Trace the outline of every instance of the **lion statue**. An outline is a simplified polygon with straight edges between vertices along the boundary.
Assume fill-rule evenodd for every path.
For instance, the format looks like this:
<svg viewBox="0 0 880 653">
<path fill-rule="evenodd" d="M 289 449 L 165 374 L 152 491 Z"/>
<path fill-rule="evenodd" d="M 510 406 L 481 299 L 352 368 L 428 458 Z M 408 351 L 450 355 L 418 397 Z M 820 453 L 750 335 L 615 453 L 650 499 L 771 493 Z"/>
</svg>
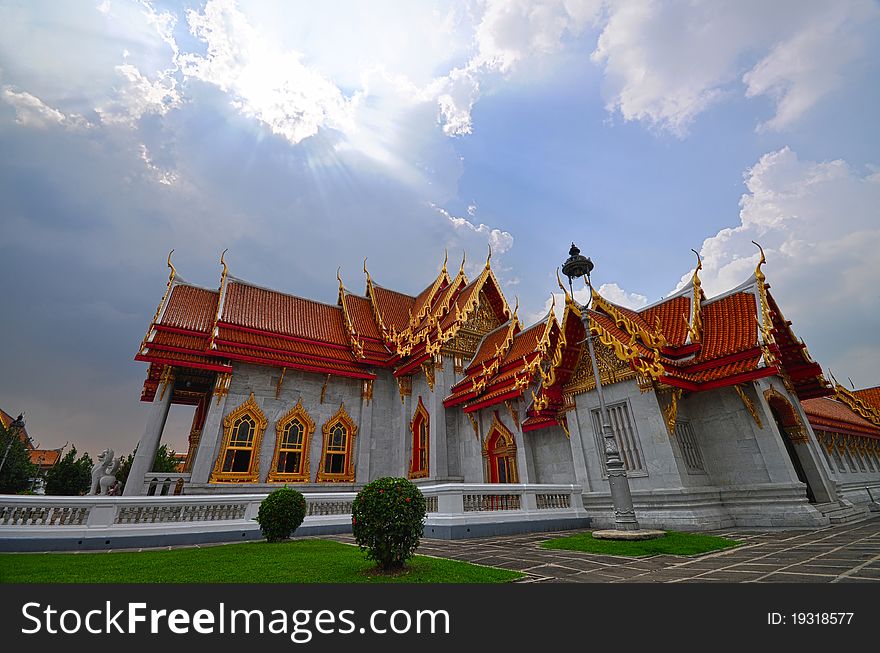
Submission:
<svg viewBox="0 0 880 653">
<path fill-rule="evenodd" d="M 91 475 L 92 481 L 91 488 L 88 494 L 109 495 L 112 487 L 117 483 L 115 475 L 119 468 L 121 463 L 121 457 L 115 459 L 113 449 L 105 449 L 98 457 L 98 462 L 93 466 Z"/>
</svg>

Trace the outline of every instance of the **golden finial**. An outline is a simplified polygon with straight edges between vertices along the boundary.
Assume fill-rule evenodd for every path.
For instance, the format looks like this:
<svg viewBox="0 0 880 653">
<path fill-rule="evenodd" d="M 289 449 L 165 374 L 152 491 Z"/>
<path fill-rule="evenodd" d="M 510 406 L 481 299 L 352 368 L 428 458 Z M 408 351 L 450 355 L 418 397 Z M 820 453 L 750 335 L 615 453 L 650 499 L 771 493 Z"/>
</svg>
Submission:
<svg viewBox="0 0 880 653">
<path fill-rule="evenodd" d="M 702 269 L 701 257 L 699 253 L 694 249 L 692 247 L 691 251 L 696 255 L 697 259 L 697 265 L 695 269 L 695 276 L 698 271 Z"/>
<path fill-rule="evenodd" d="M 228 274 L 228 267 L 225 261 L 225 253 L 229 250 L 226 247 L 221 254 L 220 262 L 223 267 L 222 277 L 225 278 Z"/>
<path fill-rule="evenodd" d="M 485 269 L 488 270 L 490 269 L 490 262 L 492 255 L 492 251 L 491 244 L 489 244 L 488 247 L 488 254 L 485 266 Z"/>
<path fill-rule="evenodd" d="M 567 305 L 573 302 L 573 298 L 570 295 L 568 291 L 563 284 L 559 275 L 559 267 L 556 271 L 556 276 L 559 288 L 562 290 L 565 296 Z"/>
<path fill-rule="evenodd" d="M 167 266 L 170 268 L 169 283 L 173 281 L 176 275 L 176 270 L 171 260 L 171 256 L 175 250 L 173 248 L 169 253 L 167 259 Z"/>
<path fill-rule="evenodd" d="M 555 293 L 551 293 L 551 303 L 550 312 L 551 314 L 555 313 L 555 308 L 556 304 L 555 297 Z"/>
<path fill-rule="evenodd" d="M 761 266 L 766 263 L 766 259 L 764 251 L 760 244 L 755 241 L 751 241 L 759 248 L 761 256 L 759 261 L 756 267 L 755 274 L 756 278 L 763 282 L 766 279 L 761 269 Z"/>
<path fill-rule="evenodd" d="M 515 296 L 515 305 L 513 313 L 511 319 L 514 320 L 518 319 L 517 314 L 519 305 L 518 296 L 519 295 Z"/>
<path fill-rule="evenodd" d="M 464 268 L 466 260 L 466 251 L 463 250 L 463 254 L 462 261 L 460 267 L 459 274 L 463 275 L 464 273 Z"/>
<path fill-rule="evenodd" d="M 840 386 L 840 384 L 837 380 L 833 373 L 829 367 L 829 374 L 831 377 L 835 385 L 836 386 Z"/>
<path fill-rule="evenodd" d="M 447 271 L 448 254 L 448 250 L 444 248 L 444 261 L 442 267 L 441 273 L 446 273 Z"/>
<path fill-rule="evenodd" d="M 369 283 L 372 283 L 372 281 L 366 265 L 367 261 L 367 257 L 364 257 L 363 266 L 363 271 L 365 274 Z"/>
<path fill-rule="evenodd" d="M 340 290 L 343 289 L 343 283 L 341 277 L 341 266 L 338 266 L 337 271 L 336 277 L 339 283 L 340 289 Z"/>
</svg>

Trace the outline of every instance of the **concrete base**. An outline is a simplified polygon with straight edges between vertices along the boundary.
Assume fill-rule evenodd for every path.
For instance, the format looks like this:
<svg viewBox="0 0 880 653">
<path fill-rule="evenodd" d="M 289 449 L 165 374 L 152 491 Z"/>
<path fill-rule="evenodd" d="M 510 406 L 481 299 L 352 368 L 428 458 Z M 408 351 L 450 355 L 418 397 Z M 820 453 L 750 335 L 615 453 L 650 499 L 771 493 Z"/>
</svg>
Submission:
<svg viewBox="0 0 880 653">
<path fill-rule="evenodd" d="M 619 530 L 610 529 L 606 530 L 597 530 L 592 532 L 593 539 L 612 540 L 620 540 L 635 541 L 642 540 L 657 539 L 665 536 L 665 532 L 661 530 L 640 529 L 636 530 Z"/>
<path fill-rule="evenodd" d="M 808 502 L 803 484 L 797 483 L 717 488 L 674 488 L 645 491 L 633 491 L 632 496 L 638 523 L 643 527 L 670 530 L 703 531 L 737 527 L 766 527 L 813 528 L 830 525 L 829 519 Z M 596 527 L 608 529 L 615 527 L 610 494 L 594 492 L 583 494 L 584 507 Z"/>
</svg>

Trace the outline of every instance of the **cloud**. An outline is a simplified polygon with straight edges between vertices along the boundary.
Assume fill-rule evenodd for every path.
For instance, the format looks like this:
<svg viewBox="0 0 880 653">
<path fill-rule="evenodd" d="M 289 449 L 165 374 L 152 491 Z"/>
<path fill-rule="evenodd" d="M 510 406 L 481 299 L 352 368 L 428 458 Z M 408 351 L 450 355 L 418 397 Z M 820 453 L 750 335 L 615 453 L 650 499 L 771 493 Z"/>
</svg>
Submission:
<svg viewBox="0 0 880 653">
<path fill-rule="evenodd" d="M 177 60 L 184 76 L 212 84 L 231 95 L 233 104 L 238 110 L 266 125 L 275 133 L 295 144 L 316 134 L 321 127 L 340 129 L 351 128 L 352 103 L 333 82 L 302 62 L 302 55 L 294 51 L 283 51 L 265 40 L 252 26 L 233 0 L 208 0 L 202 13 L 189 9 L 187 17 L 191 33 L 206 44 L 206 56 L 193 53 L 182 53 Z"/>
<path fill-rule="evenodd" d="M 620 287 L 617 283 L 604 283 L 597 290 L 604 298 L 618 305 L 635 310 L 639 310 L 648 304 L 648 300 L 645 295 L 629 292 Z M 528 314 L 526 323 L 530 324 L 544 318 L 555 301 L 555 312 L 557 319 L 561 320 L 564 314 L 565 302 L 565 295 L 560 292 L 553 292 L 551 297 L 546 300 L 542 309 L 535 313 Z M 573 299 L 580 305 L 586 305 L 590 300 L 589 288 L 584 285 L 574 289 Z"/>
<path fill-rule="evenodd" d="M 863 29 L 880 14 L 876 5 L 869 0 L 844 0 L 832 3 L 815 0 L 787 0 L 771 3 L 757 2 L 695 0 L 691 2 L 611 2 L 592 59 L 604 69 L 607 110 L 619 113 L 627 121 L 642 121 L 683 136 L 697 115 L 730 93 L 738 92 L 744 82 L 746 97 L 767 96 L 776 103 L 776 114 L 762 126 L 771 129 L 786 128 L 838 85 L 841 71 L 864 52 Z"/>
<path fill-rule="evenodd" d="M 134 65 L 126 63 L 114 67 L 117 72 L 125 81 L 123 85 L 117 88 L 113 98 L 103 105 L 96 108 L 102 122 L 111 125 L 126 125 L 133 128 L 139 119 L 146 114 L 164 115 L 181 104 L 181 98 L 177 88 L 177 81 L 172 75 L 172 70 L 160 71 L 155 81 L 151 81 Z"/>
<path fill-rule="evenodd" d="M 743 175 L 747 191 L 740 199 L 739 225 L 724 229 L 704 241 L 701 249 L 703 290 L 710 296 L 723 292 L 745 281 L 754 271 L 759 255 L 751 240 L 759 241 L 765 249 L 767 260 L 764 271 L 785 316 L 794 322 L 794 330 L 809 344 L 812 340 L 824 343 L 823 351 L 814 352 L 820 362 L 876 382 L 876 366 L 880 356 L 880 346 L 873 344 L 867 346 L 874 356 L 854 355 L 849 342 L 876 343 L 876 333 L 880 332 L 880 296 L 875 285 L 880 276 L 880 208 L 880 177 L 879 173 L 861 174 L 842 159 L 820 162 L 802 160 L 788 147 L 763 156 Z M 690 279 L 690 272 L 683 276 L 679 288 Z"/>
<path fill-rule="evenodd" d="M 513 235 L 506 231 L 490 227 L 482 223 L 478 225 L 465 218 L 453 216 L 447 211 L 441 207 L 431 204 L 429 205 L 445 218 L 446 218 L 456 231 L 460 232 L 476 234 L 484 238 L 492 248 L 493 253 L 498 254 L 502 254 L 508 251 L 512 248 L 514 241 Z"/>
<path fill-rule="evenodd" d="M 17 124 L 26 127 L 45 129 L 51 126 L 59 126 L 74 129 L 83 129 L 90 126 L 83 116 L 75 114 L 66 114 L 46 104 L 39 98 L 25 91 L 16 91 L 12 86 L 2 86 L 2 99 L 15 110 L 15 120 Z"/>
</svg>

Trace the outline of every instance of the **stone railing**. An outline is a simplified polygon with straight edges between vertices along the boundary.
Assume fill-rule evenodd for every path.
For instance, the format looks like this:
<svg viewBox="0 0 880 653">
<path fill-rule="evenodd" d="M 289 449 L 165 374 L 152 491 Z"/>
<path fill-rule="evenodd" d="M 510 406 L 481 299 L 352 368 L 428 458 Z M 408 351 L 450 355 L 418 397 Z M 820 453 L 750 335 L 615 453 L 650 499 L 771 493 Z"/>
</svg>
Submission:
<svg viewBox="0 0 880 653">
<path fill-rule="evenodd" d="M 485 484 L 460 484 L 459 483 L 420 487 L 430 502 L 437 500 L 437 513 L 442 514 L 515 512 L 536 512 L 541 511 L 582 509 L 579 499 L 581 492 L 580 486 L 572 485 Z"/>
<path fill-rule="evenodd" d="M 260 534 L 255 518 L 266 493 L 254 494 L 119 496 L 85 496 L 75 497 L 0 495 L 0 550 L 40 550 L 40 540 L 53 540 L 55 550 L 136 546 L 155 546 L 167 543 L 192 543 L 245 538 L 258 539 Z M 496 522 L 556 520 L 587 517 L 582 506 L 580 485 L 524 485 L 444 484 L 421 487 L 427 503 L 426 537 L 442 537 L 445 529 L 459 529 L 465 533 L 477 533 L 480 526 Z M 304 534 L 340 533 L 349 529 L 354 492 L 305 492 L 307 514 L 302 527 Z"/>
<path fill-rule="evenodd" d="M 149 496 L 156 496 L 177 495 L 181 494 L 185 483 L 189 482 L 191 475 L 190 473 L 180 473 L 150 472 L 144 475 L 143 494 Z"/>
</svg>

